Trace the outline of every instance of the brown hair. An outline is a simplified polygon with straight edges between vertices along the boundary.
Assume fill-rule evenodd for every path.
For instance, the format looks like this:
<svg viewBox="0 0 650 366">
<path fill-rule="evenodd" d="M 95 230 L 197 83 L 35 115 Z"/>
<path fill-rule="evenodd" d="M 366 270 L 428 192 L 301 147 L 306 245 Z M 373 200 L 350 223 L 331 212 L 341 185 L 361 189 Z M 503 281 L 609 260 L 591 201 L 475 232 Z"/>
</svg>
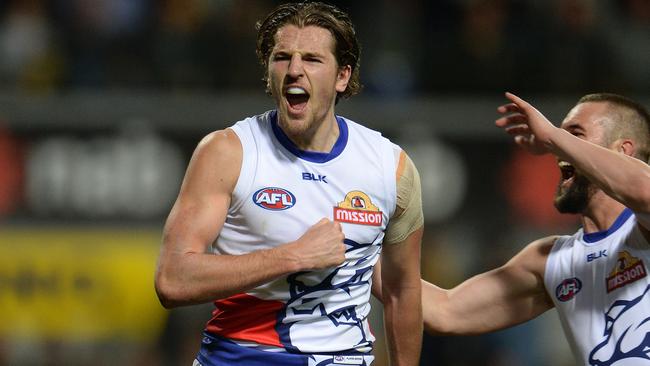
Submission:
<svg viewBox="0 0 650 366">
<path fill-rule="evenodd" d="M 311 26 L 317 26 L 330 31 L 335 41 L 334 54 L 339 67 L 349 65 L 351 69 L 351 76 L 345 91 L 338 93 L 337 100 L 341 97 L 349 97 L 360 92 L 362 87 L 359 76 L 360 60 L 360 48 L 352 22 L 348 14 L 334 6 L 318 2 L 301 2 L 299 3 L 289 3 L 281 5 L 274 10 L 263 20 L 258 22 L 256 26 L 258 31 L 256 51 L 259 63 L 264 67 L 264 81 L 268 81 L 268 65 L 270 54 L 275 44 L 275 36 L 279 28 L 289 24 L 300 27 Z"/>
<path fill-rule="evenodd" d="M 613 108 L 610 109 L 610 116 L 615 125 L 609 129 L 608 138 L 610 143 L 620 138 L 628 138 L 637 142 L 637 148 L 636 157 L 646 162 L 649 162 L 650 156 L 650 115 L 647 109 L 642 105 L 629 98 L 617 94 L 609 93 L 596 93 L 583 96 L 577 103 L 578 104 L 589 102 L 602 102 L 609 103 Z"/>
</svg>

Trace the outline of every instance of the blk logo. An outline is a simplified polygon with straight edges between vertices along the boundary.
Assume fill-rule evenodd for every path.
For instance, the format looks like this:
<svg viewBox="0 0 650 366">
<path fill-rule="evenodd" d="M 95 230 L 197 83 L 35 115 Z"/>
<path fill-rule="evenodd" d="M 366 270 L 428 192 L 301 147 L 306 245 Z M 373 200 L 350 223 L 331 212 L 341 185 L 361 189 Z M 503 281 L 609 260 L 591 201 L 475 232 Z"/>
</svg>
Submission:
<svg viewBox="0 0 650 366">
<path fill-rule="evenodd" d="M 607 251 L 606 249 L 604 250 L 600 250 L 599 252 L 595 253 L 589 253 L 587 256 L 587 262 L 591 262 L 598 259 L 603 257 L 607 257 Z"/>
<path fill-rule="evenodd" d="M 322 182 L 327 184 L 326 177 L 325 175 L 320 175 L 312 173 L 307 172 L 303 172 L 302 175 L 302 179 L 305 180 L 311 181 Z"/>
</svg>

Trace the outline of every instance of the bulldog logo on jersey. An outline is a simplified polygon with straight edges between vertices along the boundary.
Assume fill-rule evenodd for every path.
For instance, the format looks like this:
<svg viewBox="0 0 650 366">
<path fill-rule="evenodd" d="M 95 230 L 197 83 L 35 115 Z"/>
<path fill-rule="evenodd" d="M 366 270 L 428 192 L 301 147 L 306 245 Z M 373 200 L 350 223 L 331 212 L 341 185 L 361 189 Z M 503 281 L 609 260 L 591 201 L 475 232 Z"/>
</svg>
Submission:
<svg viewBox="0 0 650 366">
<path fill-rule="evenodd" d="M 610 273 L 610 275 L 606 278 L 607 290 L 608 293 L 647 276 L 647 273 L 643 261 L 631 255 L 626 251 L 618 252 L 618 258 L 614 269 Z"/>
<path fill-rule="evenodd" d="M 379 208 L 373 204 L 369 196 L 363 192 L 359 191 L 352 191 L 347 193 L 343 201 L 334 207 L 334 220 L 336 221 L 354 224 L 374 226 L 381 226 L 383 221 L 383 215 Z"/>
<path fill-rule="evenodd" d="M 274 211 L 285 210 L 294 206 L 296 199 L 292 193 L 282 188 L 274 187 L 266 187 L 256 191 L 252 197 L 254 203 L 258 206 L 265 209 Z"/>
</svg>

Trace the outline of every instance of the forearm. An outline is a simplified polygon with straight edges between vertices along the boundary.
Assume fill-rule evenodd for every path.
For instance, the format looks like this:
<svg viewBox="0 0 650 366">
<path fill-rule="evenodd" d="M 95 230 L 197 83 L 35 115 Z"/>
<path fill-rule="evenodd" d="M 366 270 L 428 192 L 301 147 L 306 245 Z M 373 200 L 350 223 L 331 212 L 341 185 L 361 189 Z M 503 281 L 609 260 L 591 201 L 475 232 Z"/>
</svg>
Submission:
<svg viewBox="0 0 650 366">
<path fill-rule="evenodd" d="M 498 293 L 484 288 L 482 291 L 476 291 L 475 278 L 471 278 L 454 289 L 448 290 L 441 288 L 423 280 L 423 290 L 422 294 L 424 330 L 430 335 L 475 335 L 497 330 L 512 325 L 511 317 L 515 314 L 508 314 L 497 299 L 502 297 Z M 488 293 L 490 296 L 481 296 Z"/>
<path fill-rule="evenodd" d="M 420 357 L 423 330 L 421 299 L 421 290 L 419 284 L 411 287 L 402 288 L 398 293 L 384 293 L 384 318 L 390 364 L 394 366 L 418 365 Z"/>
<path fill-rule="evenodd" d="M 629 156 L 574 137 L 568 132 L 562 129 L 557 129 L 551 140 L 551 150 L 556 156 L 569 162 L 578 170 L 589 178 L 591 182 L 597 185 L 609 195 L 638 213 L 650 212 L 650 166 L 644 162 Z"/>
<path fill-rule="evenodd" d="M 242 255 L 221 255 L 201 253 L 164 253 L 161 257 L 156 275 L 156 289 L 160 299 L 165 307 L 171 307 L 209 302 L 243 292 L 287 274 L 294 272 L 300 269 L 297 259 L 292 255 L 288 244 L 277 248 L 261 250 Z"/>
<path fill-rule="evenodd" d="M 422 279 L 422 306 L 424 331 L 432 335 L 438 335 L 453 334 L 454 330 L 453 326 L 458 323 L 453 319 L 447 313 L 449 302 L 449 290 L 444 289 L 437 286 Z"/>
<path fill-rule="evenodd" d="M 445 290 L 423 280 L 423 291 L 422 295 L 424 324 L 427 334 L 440 335 L 473 335 L 491 332 L 513 326 L 534 318 L 552 307 L 542 287 L 532 286 L 522 280 L 526 275 L 504 268 L 499 268 L 471 278 L 451 290 Z"/>
</svg>

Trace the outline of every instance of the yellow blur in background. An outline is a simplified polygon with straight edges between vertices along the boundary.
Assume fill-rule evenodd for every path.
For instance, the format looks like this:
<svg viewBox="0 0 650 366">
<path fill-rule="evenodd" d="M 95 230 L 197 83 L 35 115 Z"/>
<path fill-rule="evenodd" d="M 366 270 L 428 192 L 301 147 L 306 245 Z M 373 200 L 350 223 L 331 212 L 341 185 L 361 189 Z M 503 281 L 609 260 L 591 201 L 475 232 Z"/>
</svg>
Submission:
<svg viewBox="0 0 650 366">
<path fill-rule="evenodd" d="M 117 339 L 130 342 L 143 343 L 155 342 L 162 332 L 167 314 L 157 301 L 153 284 L 153 279 L 160 238 L 160 231 L 143 229 L 35 228 L 27 229 L 0 229 L 0 337 L 14 342 L 50 339 L 67 342 L 102 342 Z"/>
</svg>

